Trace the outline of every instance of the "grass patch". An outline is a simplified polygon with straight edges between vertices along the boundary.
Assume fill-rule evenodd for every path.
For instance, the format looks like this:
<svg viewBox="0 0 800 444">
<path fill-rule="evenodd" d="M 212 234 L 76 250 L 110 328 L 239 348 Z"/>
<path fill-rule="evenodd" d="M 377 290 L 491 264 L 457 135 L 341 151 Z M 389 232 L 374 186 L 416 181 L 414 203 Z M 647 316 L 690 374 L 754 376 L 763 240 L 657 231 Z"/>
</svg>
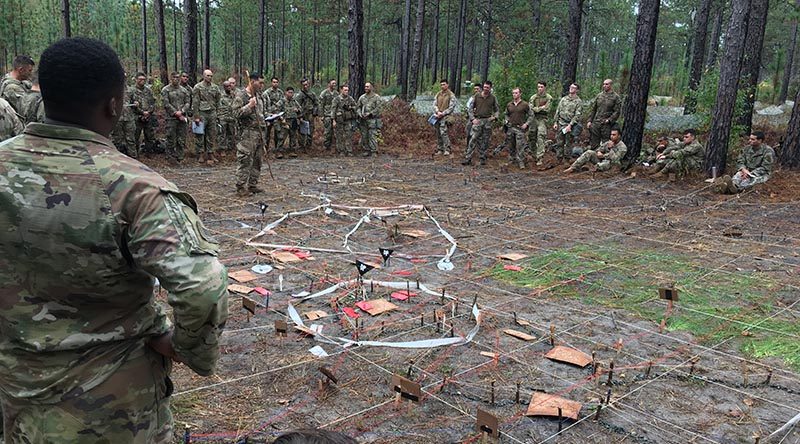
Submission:
<svg viewBox="0 0 800 444">
<path fill-rule="evenodd" d="M 660 322 L 663 316 L 662 305 L 647 302 L 657 297 L 656 288 L 666 284 L 674 284 L 680 291 L 679 308 L 666 325 L 670 330 L 691 332 L 700 343 L 713 344 L 731 338 L 738 342 L 743 353 L 754 358 L 778 357 L 795 370 L 800 372 L 800 342 L 796 337 L 800 332 L 800 327 L 791 322 L 763 320 L 773 312 L 773 291 L 779 283 L 760 273 L 719 273 L 694 263 L 690 257 L 651 250 L 632 250 L 629 246 L 609 245 L 605 246 L 576 246 L 529 258 L 521 262 L 522 271 L 517 272 L 504 269 L 502 262 L 485 271 L 484 275 L 516 286 L 533 289 L 547 289 L 550 296 L 558 298 L 576 298 L 587 304 L 623 310 L 654 322 Z M 758 325 L 751 329 L 752 336 L 741 336 L 749 325 Z"/>
</svg>

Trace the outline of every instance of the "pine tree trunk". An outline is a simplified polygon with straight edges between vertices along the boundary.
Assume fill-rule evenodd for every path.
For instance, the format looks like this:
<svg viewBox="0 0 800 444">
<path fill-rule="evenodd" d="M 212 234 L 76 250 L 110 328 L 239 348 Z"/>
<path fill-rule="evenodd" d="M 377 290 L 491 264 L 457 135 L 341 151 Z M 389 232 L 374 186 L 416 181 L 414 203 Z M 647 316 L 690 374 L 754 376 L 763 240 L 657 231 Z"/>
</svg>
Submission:
<svg viewBox="0 0 800 444">
<path fill-rule="evenodd" d="M 536 43 L 535 36 L 538 31 L 540 25 L 541 17 L 541 0 L 530 0 L 531 18 L 531 37 L 535 46 Z"/>
<path fill-rule="evenodd" d="M 743 110 L 737 119 L 737 125 L 743 128 L 744 133 L 749 134 L 752 124 L 752 116 L 760 71 L 764 37 L 767 18 L 768 0 L 751 0 L 751 4 L 748 22 L 747 39 L 746 37 L 743 59 L 740 73 L 741 81 L 740 89 L 745 91 L 745 101 Z"/>
<path fill-rule="evenodd" d="M 464 44 L 466 21 L 467 0 L 461 0 L 459 8 L 458 21 L 456 24 L 456 39 L 452 42 L 450 70 L 450 82 L 456 95 L 460 96 L 461 88 L 461 70 L 463 65 L 464 55 Z"/>
<path fill-rule="evenodd" d="M 259 47 L 258 66 L 258 70 L 263 76 L 265 65 L 266 41 L 266 0 L 260 0 L 259 9 Z"/>
<path fill-rule="evenodd" d="M 178 60 L 178 44 L 177 21 L 177 13 L 178 7 L 172 4 L 173 32 L 173 66 L 176 71 L 180 70 L 179 69 Z"/>
<path fill-rule="evenodd" d="M 482 78 L 484 81 L 488 79 L 489 75 L 489 71 L 491 51 L 492 22 L 493 16 L 493 0 L 487 0 L 486 29 L 485 28 L 486 40 L 483 58 L 482 74 Z"/>
<path fill-rule="evenodd" d="M 189 76 L 189 81 L 192 86 L 196 83 L 197 67 L 197 15 L 198 13 L 196 0 L 184 0 L 184 5 L 186 17 L 185 26 L 185 33 L 183 49 L 183 69 Z"/>
<path fill-rule="evenodd" d="M 693 43 L 692 58 L 689 82 L 689 92 L 686 97 L 685 101 L 684 114 L 693 114 L 696 110 L 696 92 L 702 77 L 703 65 L 706 49 L 706 35 L 708 27 L 708 21 L 712 0 L 702 0 L 701 4 L 696 16 Z"/>
<path fill-rule="evenodd" d="M 211 44 L 211 28 L 210 11 L 211 13 L 210 4 L 210 0 L 205 0 L 204 11 L 204 55 L 203 59 L 204 59 L 205 68 L 210 69 L 211 67 L 211 56 L 210 52 Z"/>
<path fill-rule="evenodd" d="M 800 90 L 798 90 L 787 130 L 786 136 L 782 145 L 779 159 L 780 163 L 783 167 L 796 169 L 800 167 Z"/>
<path fill-rule="evenodd" d="M 435 84 L 439 79 L 439 44 L 440 22 L 440 0 L 435 0 L 435 6 L 436 10 L 434 15 L 433 32 L 432 62 L 431 76 L 432 80 L 431 82 Z"/>
<path fill-rule="evenodd" d="M 71 32 L 70 9 L 70 0 L 62 0 L 62 8 L 61 12 L 62 18 L 62 23 L 63 37 L 67 38 L 71 37 Z"/>
<path fill-rule="evenodd" d="M 410 57 L 410 50 L 409 46 L 410 40 L 410 30 L 411 4 L 411 0 L 405 0 L 404 12 L 402 22 L 402 30 L 400 50 L 400 72 L 398 75 L 398 81 L 401 88 L 401 98 L 404 100 L 408 100 L 408 84 Z"/>
<path fill-rule="evenodd" d="M 748 15 L 750 8 L 750 0 L 733 0 L 731 7 L 731 18 L 727 29 L 724 53 L 720 63 L 720 76 L 717 91 L 715 105 L 712 111 L 712 118 L 705 160 L 705 171 L 710 174 L 713 167 L 717 167 L 718 174 L 722 174 L 726 168 L 728 145 L 733 114 L 736 100 L 745 41 Z"/>
<path fill-rule="evenodd" d="M 156 28 L 159 51 L 159 63 L 160 77 L 162 85 L 167 85 L 169 82 L 169 77 L 167 61 L 167 53 L 164 18 L 164 7 L 163 0 L 154 0 L 155 15 L 156 21 Z"/>
<path fill-rule="evenodd" d="M 145 75 L 149 74 L 148 71 L 148 59 L 147 54 L 148 50 L 147 27 L 147 17 L 146 0 L 141 0 L 141 5 L 142 21 L 141 25 L 142 33 L 142 42 L 141 63 L 142 71 Z"/>
<path fill-rule="evenodd" d="M 364 32 L 363 28 L 364 16 L 362 0 L 349 0 L 348 16 L 349 20 L 348 36 L 349 48 L 349 86 L 352 96 L 357 98 L 364 93 L 365 73 L 364 40 Z"/>
<path fill-rule="evenodd" d="M 583 0 L 569 0 L 569 15 L 567 29 L 567 43 L 563 65 L 562 82 L 562 95 L 566 95 L 569 89 L 569 85 L 576 81 L 577 68 L 579 51 Z"/>
<path fill-rule="evenodd" d="M 794 54 L 796 50 L 798 30 L 798 23 L 797 19 L 792 20 L 791 35 L 791 42 L 787 53 L 787 57 L 783 75 L 778 101 L 779 105 L 786 102 L 788 95 L 788 89 L 791 82 L 792 72 L 794 60 Z M 800 7 L 800 0 L 797 0 L 795 4 Z"/>
<path fill-rule="evenodd" d="M 706 67 L 708 69 L 712 69 L 716 66 L 719 49 L 724 17 L 725 2 L 717 0 L 717 6 L 718 8 L 716 12 L 711 37 L 709 41 L 709 53 L 707 58 Z"/>
<path fill-rule="evenodd" d="M 407 98 L 408 101 L 412 101 L 416 98 L 416 94 L 418 82 L 421 53 L 425 7 L 425 0 L 418 0 L 416 16 L 415 32 L 412 51 L 411 60 L 409 71 L 409 84 Z"/>
<path fill-rule="evenodd" d="M 660 4 L 660 0 L 640 0 L 639 5 L 639 13 L 636 26 L 634 54 L 631 72 L 631 77 L 623 110 L 624 126 L 621 136 L 628 149 L 625 158 L 630 166 L 639 156 L 644 130 L 647 102 L 652 72 Z"/>
</svg>

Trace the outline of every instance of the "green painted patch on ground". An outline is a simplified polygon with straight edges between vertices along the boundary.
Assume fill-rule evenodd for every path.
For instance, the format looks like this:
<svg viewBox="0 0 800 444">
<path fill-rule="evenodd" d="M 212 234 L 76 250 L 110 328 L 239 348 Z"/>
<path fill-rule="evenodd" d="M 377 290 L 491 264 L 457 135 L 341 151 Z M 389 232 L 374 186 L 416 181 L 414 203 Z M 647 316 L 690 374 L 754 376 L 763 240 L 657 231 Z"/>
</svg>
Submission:
<svg viewBox="0 0 800 444">
<path fill-rule="evenodd" d="M 588 304 L 623 310 L 654 322 L 660 322 L 664 313 L 664 304 L 657 300 L 657 287 L 673 283 L 680 291 L 679 307 L 666 325 L 669 329 L 691 332 L 702 344 L 711 345 L 727 340 L 734 341 L 746 355 L 757 358 L 778 357 L 795 370 L 800 371 L 800 328 L 795 321 L 769 318 L 778 310 L 773 304 L 779 283 L 764 274 L 752 272 L 727 273 L 708 268 L 689 257 L 660 251 L 632 249 L 628 246 L 610 245 L 606 246 L 577 246 L 531 257 L 516 263 L 522 266 L 522 271 L 505 270 L 502 262 L 485 271 L 484 275 L 524 288 L 547 290 L 549 296 L 559 298 L 576 298 Z"/>
</svg>

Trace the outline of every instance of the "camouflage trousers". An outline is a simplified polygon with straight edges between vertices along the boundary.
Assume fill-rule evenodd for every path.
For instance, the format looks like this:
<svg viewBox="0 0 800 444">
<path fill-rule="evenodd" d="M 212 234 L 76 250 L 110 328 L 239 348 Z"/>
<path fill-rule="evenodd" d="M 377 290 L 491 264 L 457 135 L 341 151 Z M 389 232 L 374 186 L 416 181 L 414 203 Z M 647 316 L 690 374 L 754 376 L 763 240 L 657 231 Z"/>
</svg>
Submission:
<svg viewBox="0 0 800 444">
<path fill-rule="evenodd" d="M 147 120 L 142 120 L 138 118 L 135 121 L 135 144 L 137 152 L 140 145 L 140 137 L 144 134 L 144 146 L 145 150 L 152 150 L 155 144 L 155 127 L 157 123 L 154 116 L 151 115 Z"/>
<path fill-rule="evenodd" d="M 241 134 L 237 147 L 237 157 L 236 186 L 237 190 L 241 190 L 245 188 L 255 188 L 259 181 L 262 163 L 262 151 L 265 140 L 263 135 L 265 131 L 252 128 L 243 128 Z"/>
<path fill-rule="evenodd" d="M 305 150 L 309 150 L 312 146 L 315 127 L 314 116 L 311 114 L 307 114 L 302 118 L 307 121 L 309 126 L 309 130 L 308 134 L 300 134 L 300 147 Z"/>
<path fill-rule="evenodd" d="M 281 133 L 279 130 L 280 125 L 280 120 L 276 120 L 271 123 L 268 123 L 265 130 L 265 143 L 269 151 L 271 139 L 273 143 L 272 147 L 276 152 L 283 143 L 283 139 L 281 137 Z"/>
<path fill-rule="evenodd" d="M 353 126 L 353 121 L 350 120 L 346 121 L 337 121 L 335 126 L 336 150 L 338 154 L 352 154 L 352 140 L 354 131 Z"/>
<path fill-rule="evenodd" d="M 217 147 L 217 118 L 215 112 L 200 111 L 199 114 L 194 116 L 194 118 L 200 118 L 204 123 L 204 134 L 194 134 L 195 140 L 195 151 L 196 155 L 215 152 Z"/>
<path fill-rule="evenodd" d="M 609 140 L 612 126 L 613 126 L 613 123 L 604 123 L 600 120 L 592 122 L 591 128 L 589 128 L 590 138 L 590 147 L 594 147 L 598 146 L 601 142 Z"/>
<path fill-rule="evenodd" d="M 588 163 L 596 166 L 597 171 L 606 171 L 610 169 L 613 165 L 610 160 L 600 158 L 595 150 L 588 150 L 581 154 L 581 155 L 571 166 L 572 170 L 577 170 L 581 168 Z M 616 165 L 620 165 L 617 162 Z"/>
<path fill-rule="evenodd" d="M 656 161 L 656 168 L 660 170 L 664 174 L 675 173 L 673 174 L 681 175 L 685 174 L 692 170 L 699 170 L 701 165 L 696 162 L 692 162 L 681 158 L 665 158 Z"/>
<path fill-rule="evenodd" d="M 378 143 L 378 134 L 381 127 L 381 123 L 380 119 L 364 119 L 359 121 L 359 130 L 361 135 L 360 144 L 362 151 L 374 154 L 377 153 Z"/>
<path fill-rule="evenodd" d="M 276 129 L 276 140 L 280 141 L 277 142 L 278 152 L 289 153 L 297 153 L 300 138 L 299 129 L 299 119 L 295 118 L 287 118 L 284 123 L 278 125 Z"/>
<path fill-rule="evenodd" d="M 510 153 L 514 153 L 514 157 L 518 165 L 524 165 L 525 157 L 528 150 L 528 131 L 524 130 L 520 127 L 509 127 L 507 134 L 510 142 Z"/>
<path fill-rule="evenodd" d="M 470 141 L 465 154 L 465 160 L 470 161 L 476 149 L 479 151 L 479 156 L 482 161 L 485 161 L 487 153 L 488 144 L 491 137 L 492 127 L 492 123 L 487 117 L 482 119 L 478 119 L 479 123 L 477 125 L 473 124 L 471 130 Z"/>
<path fill-rule="evenodd" d="M 323 136 L 324 142 L 323 140 L 323 145 L 325 149 L 329 149 L 333 146 L 334 132 L 332 124 L 333 120 L 331 117 L 323 117 L 323 126 L 324 132 Z"/>
<path fill-rule="evenodd" d="M 768 181 L 770 176 L 768 175 L 758 176 L 754 177 L 746 176 L 740 172 L 737 172 L 732 178 L 732 184 L 736 187 L 737 191 L 742 191 L 755 185 Z"/>
<path fill-rule="evenodd" d="M 533 156 L 537 162 L 541 161 L 544 155 L 545 149 L 545 142 L 547 134 L 546 116 L 541 118 L 537 116 L 535 119 L 535 124 L 529 128 L 528 137 L 528 141 L 530 148 L 533 152 Z"/>
<path fill-rule="evenodd" d="M 567 126 L 559 126 L 557 133 L 557 139 L 555 147 L 556 155 L 558 159 L 567 159 L 571 158 L 572 154 L 573 135 L 572 132 L 568 132 L 565 134 L 562 130 Z"/>
<path fill-rule="evenodd" d="M 437 138 L 437 152 L 445 153 L 449 154 L 451 149 L 451 144 L 448 133 L 450 124 L 444 120 L 446 119 L 444 118 L 438 120 L 434 126 L 436 132 Z"/>
<path fill-rule="evenodd" d="M 118 151 L 134 158 L 138 157 L 138 147 L 136 143 L 135 133 L 136 129 L 136 124 L 133 120 L 127 121 L 120 120 L 115 127 L 112 133 L 112 140 Z"/>
<path fill-rule="evenodd" d="M 169 443 L 172 439 L 172 417 L 169 406 L 169 397 L 172 391 L 172 384 L 169 378 L 171 365 L 168 360 L 143 344 L 127 357 L 116 372 L 107 380 L 89 391 L 55 404 L 41 404 L 2 398 L 2 405 L 6 444 L 89 443 Z"/>
<path fill-rule="evenodd" d="M 220 132 L 222 150 L 233 151 L 237 150 L 237 122 L 233 119 L 220 119 L 221 129 L 221 134 Z"/>
<path fill-rule="evenodd" d="M 472 120 L 468 118 L 466 125 L 466 142 L 465 147 L 468 147 L 470 143 L 471 138 L 472 124 Z"/>
<path fill-rule="evenodd" d="M 182 162 L 184 156 L 184 152 L 186 145 L 186 134 L 188 126 L 188 123 L 174 118 L 168 118 L 166 122 L 167 156 Z"/>
</svg>

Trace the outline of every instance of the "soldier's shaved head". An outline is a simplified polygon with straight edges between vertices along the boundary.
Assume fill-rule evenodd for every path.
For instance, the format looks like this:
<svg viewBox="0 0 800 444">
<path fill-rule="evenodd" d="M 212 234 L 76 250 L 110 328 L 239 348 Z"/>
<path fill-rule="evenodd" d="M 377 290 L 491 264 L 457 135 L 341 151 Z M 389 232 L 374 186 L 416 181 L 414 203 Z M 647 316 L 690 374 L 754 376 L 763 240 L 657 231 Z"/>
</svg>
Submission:
<svg viewBox="0 0 800 444">
<path fill-rule="evenodd" d="M 117 54 L 106 44 L 98 40 L 80 37 L 59 40 L 43 52 L 40 59 L 39 78 L 47 118 L 81 126 L 107 137 L 116 123 L 122 111 L 125 74 Z"/>
</svg>

